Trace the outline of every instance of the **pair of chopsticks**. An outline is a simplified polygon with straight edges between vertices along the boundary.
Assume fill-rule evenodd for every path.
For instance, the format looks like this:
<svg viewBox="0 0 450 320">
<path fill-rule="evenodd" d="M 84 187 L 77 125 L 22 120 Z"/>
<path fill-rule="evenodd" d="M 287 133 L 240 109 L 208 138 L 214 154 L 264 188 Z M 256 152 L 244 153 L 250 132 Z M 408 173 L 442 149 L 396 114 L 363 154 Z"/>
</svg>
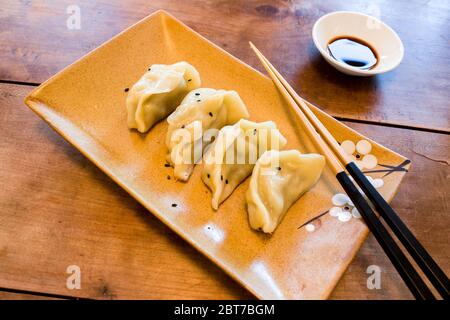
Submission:
<svg viewBox="0 0 450 320">
<path fill-rule="evenodd" d="M 298 116 L 316 147 L 321 151 L 326 158 L 329 165 L 335 174 L 337 179 L 362 216 L 369 229 L 373 234 L 416 299 L 425 300 L 432 300 L 436 298 L 419 274 L 376 215 L 371 206 L 351 180 L 345 171 L 345 168 L 353 178 L 398 239 L 443 299 L 449 299 L 450 285 L 449 279 L 392 208 L 378 192 L 349 156 L 345 153 L 332 135 L 318 119 L 308 106 L 273 66 L 250 41 L 251 46 L 281 93 Z"/>
</svg>

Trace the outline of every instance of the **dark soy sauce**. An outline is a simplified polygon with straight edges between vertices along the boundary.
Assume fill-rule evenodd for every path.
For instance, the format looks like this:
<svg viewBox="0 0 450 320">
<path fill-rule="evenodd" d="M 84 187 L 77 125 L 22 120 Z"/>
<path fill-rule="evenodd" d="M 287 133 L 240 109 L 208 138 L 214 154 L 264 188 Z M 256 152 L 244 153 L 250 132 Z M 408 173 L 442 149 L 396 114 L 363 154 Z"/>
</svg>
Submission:
<svg viewBox="0 0 450 320">
<path fill-rule="evenodd" d="M 333 39 L 329 42 L 328 46 L 328 50 L 331 56 L 336 60 L 358 69 L 366 70 L 374 68 L 378 62 L 378 56 L 376 52 L 369 44 L 362 40 L 358 39 L 354 37 L 345 36 L 341 36 Z"/>
</svg>

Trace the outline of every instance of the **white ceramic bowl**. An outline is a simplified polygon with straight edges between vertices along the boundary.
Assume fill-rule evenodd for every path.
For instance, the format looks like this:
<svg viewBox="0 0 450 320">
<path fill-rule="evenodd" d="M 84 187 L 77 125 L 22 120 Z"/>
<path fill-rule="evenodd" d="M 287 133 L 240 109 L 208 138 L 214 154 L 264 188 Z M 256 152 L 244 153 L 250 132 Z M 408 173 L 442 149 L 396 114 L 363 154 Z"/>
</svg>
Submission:
<svg viewBox="0 0 450 320">
<path fill-rule="evenodd" d="M 349 75 L 362 76 L 370 76 L 392 70 L 399 65 L 403 58 L 404 52 L 403 44 L 396 32 L 383 22 L 375 18 L 365 14 L 354 12 L 340 11 L 330 13 L 323 16 L 317 20 L 313 28 L 312 33 L 313 40 L 315 45 L 325 59 L 329 63 L 338 70 Z M 330 54 L 327 47 L 330 41 L 340 36 L 348 36 L 357 38 L 363 40 L 372 46 L 377 53 L 379 60 L 376 66 L 369 70 L 362 70 L 338 61 L 333 58 Z"/>
</svg>

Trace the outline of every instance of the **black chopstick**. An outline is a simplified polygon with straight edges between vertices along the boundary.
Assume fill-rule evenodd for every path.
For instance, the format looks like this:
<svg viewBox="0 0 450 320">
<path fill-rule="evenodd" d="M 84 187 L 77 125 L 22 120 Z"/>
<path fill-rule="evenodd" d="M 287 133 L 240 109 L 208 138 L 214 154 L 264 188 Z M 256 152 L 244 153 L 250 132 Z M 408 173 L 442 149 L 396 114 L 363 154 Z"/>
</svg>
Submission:
<svg viewBox="0 0 450 320">
<path fill-rule="evenodd" d="M 360 213 L 369 229 L 374 235 L 384 251 L 389 258 L 407 286 L 416 299 L 421 300 L 435 300 L 435 297 L 394 240 L 390 235 L 385 227 L 380 221 L 366 200 L 353 183 L 345 172 L 340 172 L 335 176 Z"/>
<path fill-rule="evenodd" d="M 439 293 L 445 300 L 449 299 L 450 285 L 450 280 L 408 228 L 403 222 L 393 209 L 373 186 L 357 166 L 351 161 L 346 167 L 347 171 L 353 178 L 373 204 L 382 217 L 386 222 L 414 260 Z"/>
</svg>

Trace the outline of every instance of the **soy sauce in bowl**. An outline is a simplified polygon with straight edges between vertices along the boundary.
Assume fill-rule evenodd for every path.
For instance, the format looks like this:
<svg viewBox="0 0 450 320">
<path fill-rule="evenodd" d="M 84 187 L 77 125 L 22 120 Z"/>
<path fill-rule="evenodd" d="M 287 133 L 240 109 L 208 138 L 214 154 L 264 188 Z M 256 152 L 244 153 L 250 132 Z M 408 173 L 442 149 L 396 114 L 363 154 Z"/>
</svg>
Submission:
<svg viewBox="0 0 450 320">
<path fill-rule="evenodd" d="M 331 56 L 336 60 L 358 69 L 365 70 L 373 69 L 377 65 L 378 61 L 378 55 L 376 51 L 369 44 L 362 40 L 354 37 L 346 36 L 340 36 L 329 41 L 328 46 L 328 50 Z"/>
</svg>

